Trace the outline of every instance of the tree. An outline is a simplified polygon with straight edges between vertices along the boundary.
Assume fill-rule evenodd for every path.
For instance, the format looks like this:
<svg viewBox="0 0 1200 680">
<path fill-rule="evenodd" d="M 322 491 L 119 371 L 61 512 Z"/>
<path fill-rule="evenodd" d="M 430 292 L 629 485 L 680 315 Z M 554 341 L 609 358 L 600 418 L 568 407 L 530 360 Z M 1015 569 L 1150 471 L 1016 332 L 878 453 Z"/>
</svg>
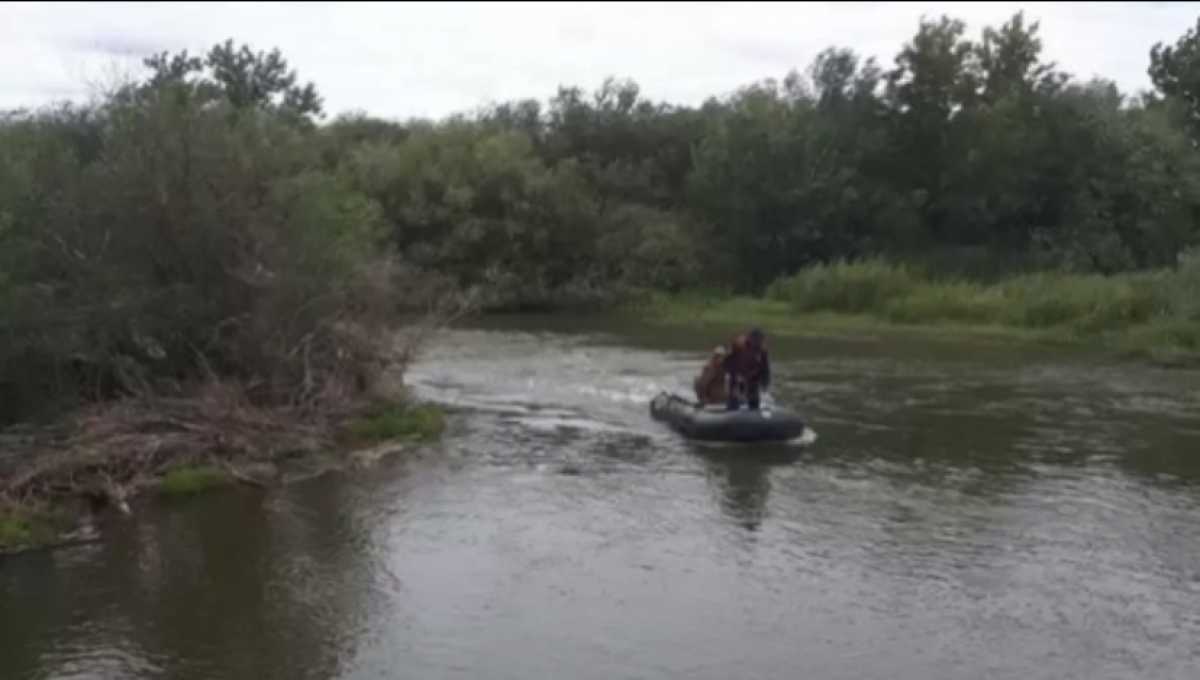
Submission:
<svg viewBox="0 0 1200 680">
<path fill-rule="evenodd" d="M 966 156 L 964 135 L 970 131 L 960 114 L 976 105 L 979 76 L 972 43 L 964 38 L 965 25 L 960 21 L 943 17 L 937 21 L 921 20 L 917 33 L 896 58 L 896 67 L 886 75 L 886 98 L 892 117 L 893 160 L 889 172 L 907 192 L 912 202 L 921 210 L 923 223 L 930 237 L 942 241 L 951 241 L 951 231 L 959 226 L 950 204 L 962 175 L 958 167 Z"/>
<path fill-rule="evenodd" d="M 860 64 L 860 58 L 851 50 L 831 47 L 819 53 L 808 70 L 819 109 L 837 111 L 853 103 L 864 104 L 874 108 L 878 101 L 878 90 L 883 74 L 872 57 Z"/>
<path fill-rule="evenodd" d="M 1019 12 L 997 30 L 989 27 L 984 29 L 982 40 L 976 47 L 976 56 L 983 80 L 981 95 L 985 102 L 994 103 L 1005 97 L 1018 97 L 1027 98 L 1036 91 L 1044 91 L 1058 87 L 1062 82 L 1062 76 L 1056 72 L 1054 64 L 1041 63 L 1042 42 L 1038 34 L 1040 24 L 1036 21 L 1026 26 L 1023 12 Z"/>
<path fill-rule="evenodd" d="M 793 73 L 782 84 L 770 80 L 744 89 L 725 103 L 723 113 L 712 122 L 697 149 L 691 183 L 693 208 L 711 228 L 704 235 L 740 287 L 757 291 L 771 281 L 808 264 L 862 255 L 878 245 L 881 235 L 908 226 L 902 204 L 880 176 L 887 132 L 872 85 L 877 79 L 870 62 L 860 69 L 852 52 L 827 49 L 809 70 L 816 82 L 809 84 Z"/>
<path fill-rule="evenodd" d="M 974 102 L 978 81 L 972 42 L 963 38 L 965 23 L 942 16 L 937 22 L 921 20 L 917 33 L 896 58 L 896 68 L 887 74 L 888 96 L 893 107 L 899 112 L 933 129 L 940 127 L 960 108 Z"/>
<path fill-rule="evenodd" d="M 1150 65 L 1148 72 L 1156 89 L 1169 99 L 1173 99 L 1182 103 L 1183 115 L 1187 125 L 1192 131 L 1194 143 L 1200 140 L 1200 18 L 1196 26 L 1190 29 L 1171 47 L 1158 43 L 1152 49 L 1150 55 Z"/>
<path fill-rule="evenodd" d="M 277 49 L 255 52 L 245 45 L 235 49 L 232 39 L 212 47 L 203 59 L 189 55 L 186 50 L 173 55 L 163 51 L 142 61 L 152 72 L 142 91 L 153 92 L 168 88 L 203 100 L 224 99 L 236 110 L 256 108 L 273 110 L 293 118 L 306 120 L 323 115 L 323 102 L 313 83 L 297 85 L 297 76 Z"/>
</svg>

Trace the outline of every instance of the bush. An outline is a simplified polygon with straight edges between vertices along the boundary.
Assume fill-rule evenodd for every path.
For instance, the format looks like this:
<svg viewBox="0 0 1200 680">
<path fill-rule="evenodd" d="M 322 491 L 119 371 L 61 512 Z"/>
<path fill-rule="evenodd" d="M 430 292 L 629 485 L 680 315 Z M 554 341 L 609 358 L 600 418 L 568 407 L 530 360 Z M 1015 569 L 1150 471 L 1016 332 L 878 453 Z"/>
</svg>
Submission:
<svg viewBox="0 0 1200 680">
<path fill-rule="evenodd" d="M 892 264 L 882 260 L 867 260 L 854 263 L 843 262 L 815 265 L 770 286 L 767 293 L 768 298 L 789 302 L 798 311 L 834 311 L 851 313 L 882 312 L 891 301 L 904 296 L 922 282 L 923 277 L 905 266 Z"/>
<path fill-rule="evenodd" d="M 169 471 L 164 477 L 159 487 L 160 494 L 171 496 L 185 496 L 199 493 L 230 484 L 232 480 L 230 476 L 218 468 L 205 466 L 175 468 Z"/>
<path fill-rule="evenodd" d="M 31 520 L 27 517 L 9 514 L 0 514 L 0 549 L 10 549 L 32 544 L 34 537 L 34 530 Z"/>
<path fill-rule="evenodd" d="M 445 426 L 444 417 L 441 411 L 435 407 L 426 405 L 421 406 L 393 403 L 378 404 L 349 426 L 347 432 L 356 443 L 373 443 L 390 440 L 431 441 L 440 436 Z"/>
<path fill-rule="evenodd" d="M 902 297 L 892 300 L 883 311 L 883 316 L 891 321 L 903 323 L 922 323 L 942 321 L 950 321 L 972 323 L 996 323 L 1003 313 L 1005 300 L 997 292 L 972 283 L 950 283 L 926 284 L 913 289 Z"/>
<path fill-rule="evenodd" d="M 1163 296 L 1166 304 L 1176 317 L 1193 321 L 1200 321 L 1200 248 L 1194 247 L 1181 254 L 1176 269 L 1169 278 L 1169 286 Z"/>
<path fill-rule="evenodd" d="M 1004 296 L 1010 301 L 1008 319 L 1010 324 L 1032 328 L 1047 328 L 1057 326 L 1071 325 L 1082 331 L 1097 331 L 1145 322 L 1157 312 L 1160 305 L 1153 286 L 1148 283 L 1149 279 L 1130 276 L 1106 277 L 1095 275 L 1037 274 L 1020 277 L 1002 285 Z"/>
<path fill-rule="evenodd" d="M 1190 252 L 1181 256 L 1178 268 L 1107 276 L 1045 272 L 1025 275 L 991 284 L 962 281 L 934 281 L 903 267 L 878 261 L 814 266 L 773 284 L 766 293 L 770 299 L 787 303 L 793 310 L 864 313 L 898 323 L 915 324 L 949 322 L 1007 326 L 1026 329 L 1063 331 L 1082 336 L 1119 332 L 1129 334 L 1127 341 L 1137 347 L 1166 347 L 1191 351 L 1200 335 L 1200 257 Z"/>
<path fill-rule="evenodd" d="M 0 508 L 0 553 L 20 550 L 49 543 L 61 532 L 69 527 L 69 517 L 62 512 L 61 508 L 37 507 L 9 508 Z"/>
</svg>

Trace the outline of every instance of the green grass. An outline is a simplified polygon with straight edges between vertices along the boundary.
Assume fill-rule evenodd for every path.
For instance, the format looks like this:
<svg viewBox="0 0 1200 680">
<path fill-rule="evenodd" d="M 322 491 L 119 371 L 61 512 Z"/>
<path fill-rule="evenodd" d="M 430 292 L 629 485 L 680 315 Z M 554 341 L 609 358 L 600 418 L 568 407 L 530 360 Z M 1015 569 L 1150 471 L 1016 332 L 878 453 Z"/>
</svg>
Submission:
<svg viewBox="0 0 1200 680">
<path fill-rule="evenodd" d="M 8 549 L 28 545 L 33 541 L 33 527 L 31 521 L 28 517 L 13 515 L 2 515 L 0 519 L 0 549 Z"/>
<path fill-rule="evenodd" d="M 0 552 L 12 551 L 39 546 L 54 541 L 65 519 L 58 513 L 47 511 L 13 510 L 0 511 Z"/>
<path fill-rule="evenodd" d="M 890 302 L 908 294 L 919 285 L 921 275 L 903 265 L 893 265 L 881 260 L 872 260 L 859 263 L 837 263 L 810 267 L 789 278 L 777 280 L 767 291 L 767 298 L 789 302 L 798 311 L 832 310 L 849 313 L 862 313 L 885 308 Z"/>
<path fill-rule="evenodd" d="M 772 284 L 763 298 L 703 296 L 657 296 L 635 311 L 660 323 L 730 326 L 730 330 L 752 323 L 769 326 L 769 332 L 788 335 L 881 335 L 903 333 L 948 339 L 969 338 L 1103 347 L 1127 355 L 1175 363 L 1200 360 L 1200 256 L 1185 255 L 1176 269 L 1108 276 L 1053 273 L 1027 274 L 988 284 L 956 279 L 934 279 L 917 269 L 878 260 L 815 266 Z"/>
<path fill-rule="evenodd" d="M 224 486 L 232 482 L 231 477 L 221 469 L 210 466 L 188 466 L 173 469 L 167 472 L 158 488 L 161 494 L 169 496 L 188 496 Z"/>
<path fill-rule="evenodd" d="M 355 443 L 366 444 L 394 440 L 403 440 L 425 442 L 437 439 L 444 432 L 445 422 L 443 412 L 434 406 L 386 402 L 375 405 L 347 427 L 347 434 Z"/>
</svg>

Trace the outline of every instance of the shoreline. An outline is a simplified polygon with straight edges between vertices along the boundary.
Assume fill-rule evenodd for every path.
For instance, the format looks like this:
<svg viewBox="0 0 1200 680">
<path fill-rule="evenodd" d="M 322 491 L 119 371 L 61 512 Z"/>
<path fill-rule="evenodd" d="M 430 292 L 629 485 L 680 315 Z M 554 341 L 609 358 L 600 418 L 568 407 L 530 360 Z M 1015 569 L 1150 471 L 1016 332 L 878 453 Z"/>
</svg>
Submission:
<svg viewBox="0 0 1200 680">
<path fill-rule="evenodd" d="M 98 518 L 105 513 L 133 514 L 130 504 L 150 498 L 179 499 L 241 484 L 264 490 L 283 487 L 335 472 L 368 468 L 386 458 L 436 442 L 445 430 L 444 411 L 437 406 L 403 400 L 382 400 L 360 405 L 336 418 L 307 429 L 295 414 L 257 412 L 275 419 L 258 431 L 243 429 L 204 409 L 177 432 L 167 434 L 145 426 L 167 420 L 162 413 L 147 409 L 137 413 L 142 418 L 121 422 L 131 408 L 128 402 L 98 406 L 99 415 L 85 411 L 72 414 L 53 426 L 55 433 L 67 428 L 75 430 L 69 439 L 56 442 L 31 442 L 0 484 L 0 558 L 43 550 L 49 550 L 101 540 Z M 92 426 L 97 419 L 107 426 L 98 436 L 88 436 L 81 422 Z"/>
<path fill-rule="evenodd" d="M 655 326 L 672 327 L 701 325 L 720 328 L 727 334 L 741 332 L 747 324 L 764 325 L 769 335 L 798 338 L 823 338 L 878 342 L 899 339 L 950 344 L 968 343 L 1011 348 L 1037 348 L 1065 351 L 1078 355 L 1091 355 L 1111 361 L 1142 363 L 1161 368 L 1200 369 L 1200 350 L 1191 350 L 1155 340 L 1155 322 L 1133 325 L 1123 329 L 1094 333 L 1080 333 L 1066 326 L 1033 329 L 1008 325 L 941 321 L 917 324 L 896 322 L 870 314 L 826 311 L 797 312 L 788 302 L 743 296 L 719 296 L 707 299 L 684 295 L 656 296 L 649 302 L 623 307 L 621 314 Z"/>
</svg>

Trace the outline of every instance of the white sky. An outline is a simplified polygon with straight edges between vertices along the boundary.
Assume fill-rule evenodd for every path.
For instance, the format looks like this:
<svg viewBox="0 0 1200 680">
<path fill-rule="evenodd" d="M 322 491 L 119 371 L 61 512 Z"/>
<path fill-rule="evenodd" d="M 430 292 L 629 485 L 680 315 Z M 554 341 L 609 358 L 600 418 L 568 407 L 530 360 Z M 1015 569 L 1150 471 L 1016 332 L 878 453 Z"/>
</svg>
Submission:
<svg viewBox="0 0 1200 680">
<path fill-rule="evenodd" d="M 544 3 L 270 3 L 0 3 L 0 109 L 36 106 L 57 100 L 86 98 L 90 84 L 110 82 L 115 74 L 139 74 L 141 56 L 160 50 L 201 52 L 227 37 L 263 50 L 278 46 L 302 79 L 315 81 L 330 114 L 356 109 L 386 117 L 438 117 L 496 101 L 528 97 L 546 100 L 560 84 L 596 88 L 607 75 L 632 77 L 652 99 L 692 104 L 766 77 L 782 77 L 791 67 L 805 68 L 820 50 L 831 45 L 850 47 L 889 68 L 898 49 L 915 31 L 919 17 L 946 14 L 966 21 L 969 35 L 976 38 L 985 25 L 998 25 L 1019 9 L 1041 23 L 1046 58 L 1084 80 L 1096 75 L 1112 78 L 1129 94 L 1148 88 L 1148 51 L 1155 42 L 1173 42 L 1200 18 L 1200 2 L 1112 3 L 882 3 Z"/>
</svg>

